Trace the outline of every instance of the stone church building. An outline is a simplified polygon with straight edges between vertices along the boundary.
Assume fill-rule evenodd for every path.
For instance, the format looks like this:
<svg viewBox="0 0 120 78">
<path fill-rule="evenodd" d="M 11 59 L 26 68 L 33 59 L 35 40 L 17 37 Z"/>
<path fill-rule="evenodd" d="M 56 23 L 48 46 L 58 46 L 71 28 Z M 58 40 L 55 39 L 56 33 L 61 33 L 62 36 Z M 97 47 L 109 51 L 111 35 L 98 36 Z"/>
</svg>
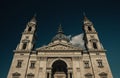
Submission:
<svg viewBox="0 0 120 78">
<path fill-rule="evenodd" d="M 34 49 L 36 38 L 36 28 L 37 22 L 35 16 L 27 23 L 25 30 L 22 34 L 22 36 L 20 42 L 17 46 L 15 50 L 14 49 L 14 54 L 10 69 L 8 73 L 8 74 L 7 78 L 113 78 L 107 59 L 106 55 L 106 51 L 101 44 L 100 40 L 99 39 L 98 34 L 95 29 L 92 22 L 85 16 L 84 15 L 83 23 L 83 27 L 84 35 L 83 39 L 84 41 L 85 49 L 75 46 L 71 43 L 69 38 L 63 33 L 61 25 L 60 25 L 58 29 L 58 33 L 53 37 L 51 41 L 48 45 L 44 46 Z"/>
</svg>

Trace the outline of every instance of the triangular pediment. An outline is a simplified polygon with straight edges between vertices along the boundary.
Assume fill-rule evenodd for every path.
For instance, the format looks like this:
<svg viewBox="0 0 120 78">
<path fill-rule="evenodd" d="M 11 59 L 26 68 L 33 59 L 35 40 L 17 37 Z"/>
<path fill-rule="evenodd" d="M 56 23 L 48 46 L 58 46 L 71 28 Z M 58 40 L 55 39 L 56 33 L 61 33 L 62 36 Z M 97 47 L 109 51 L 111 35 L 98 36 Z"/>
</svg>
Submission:
<svg viewBox="0 0 120 78">
<path fill-rule="evenodd" d="M 63 42 L 59 43 L 51 43 L 45 46 L 38 48 L 37 47 L 38 52 L 40 50 L 83 50 L 79 47 L 76 47 L 71 44 L 65 43 L 61 43 Z"/>
</svg>

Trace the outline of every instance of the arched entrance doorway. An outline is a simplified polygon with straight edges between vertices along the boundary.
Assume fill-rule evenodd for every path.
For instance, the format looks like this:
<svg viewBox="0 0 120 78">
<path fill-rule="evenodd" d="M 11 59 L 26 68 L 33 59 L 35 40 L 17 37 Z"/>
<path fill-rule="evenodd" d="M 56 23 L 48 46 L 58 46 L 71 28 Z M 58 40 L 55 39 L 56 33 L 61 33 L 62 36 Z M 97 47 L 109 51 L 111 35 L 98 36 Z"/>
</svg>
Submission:
<svg viewBox="0 0 120 78">
<path fill-rule="evenodd" d="M 67 78 L 67 71 L 68 73 L 67 69 L 67 65 L 64 61 L 60 60 L 55 61 L 52 65 L 52 78 Z"/>
</svg>

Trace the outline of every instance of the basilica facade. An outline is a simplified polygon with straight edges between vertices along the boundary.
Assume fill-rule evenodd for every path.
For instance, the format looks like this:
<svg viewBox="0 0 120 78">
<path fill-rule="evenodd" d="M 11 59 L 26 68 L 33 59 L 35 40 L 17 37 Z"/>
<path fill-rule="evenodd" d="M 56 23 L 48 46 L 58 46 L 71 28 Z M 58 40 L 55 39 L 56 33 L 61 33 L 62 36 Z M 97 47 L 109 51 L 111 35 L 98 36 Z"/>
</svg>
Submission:
<svg viewBox="0 0 120 78">
<path fill-rule="evenodd" d="M 100 40 L 99 39 L 98 34 L 94 27 L 92 22 L 85 16 L 84 15 L 83 24 L 84 37 L 83 37 L 85 49 L 73 45 L 70 41 L 70 40 L 63 32 L 61 25 L 59 26 L 57 34 L 52 38 L 51 42 L 47 45 L 34 49 L 36 38 L 36 28 L 37 22 L 35 16 L 27 23 L 25 30 L 22 34 L 22 36 L 20 42 L 17 46 L 14 52 L 13 58 L 7 78 L 113 78 L 106 55 L 106 51 L 101 44 Z"/>
</svg>

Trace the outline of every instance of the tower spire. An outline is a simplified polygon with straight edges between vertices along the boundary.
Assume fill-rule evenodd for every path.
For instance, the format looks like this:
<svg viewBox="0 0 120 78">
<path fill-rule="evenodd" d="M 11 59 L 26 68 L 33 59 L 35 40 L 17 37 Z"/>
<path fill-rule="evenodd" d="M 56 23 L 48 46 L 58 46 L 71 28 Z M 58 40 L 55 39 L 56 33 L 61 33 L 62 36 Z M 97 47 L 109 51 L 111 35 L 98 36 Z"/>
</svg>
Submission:
<svg viewBox="0 0 120 78">
<path fill-rule="evenodd" d="M 83 12 L 83 16 L 86 16 L 86 14 L 87 13 Z"/>
<path fill-rule="evenodd" d="M 84 20 L 83 18 L 84 22 L 83 20 L 84 24 L 89 23 L 91 23 L 92 25 L 92 23 L 87 17 L 85 13 L 86 12 L 83 12 Z"/>
<path fill-rule="evenodd" d="M 36 13 L 35 13 L 31 20 L 30 21 L 30 22 L 35 23 L 36 23 L 36 15 L 37 17 Z"/>
<path fill-rule="evenodd" d="M 58 30 L 58 33 L 63 33 L 62 27 L 60 23 Z"/>
</svg>

